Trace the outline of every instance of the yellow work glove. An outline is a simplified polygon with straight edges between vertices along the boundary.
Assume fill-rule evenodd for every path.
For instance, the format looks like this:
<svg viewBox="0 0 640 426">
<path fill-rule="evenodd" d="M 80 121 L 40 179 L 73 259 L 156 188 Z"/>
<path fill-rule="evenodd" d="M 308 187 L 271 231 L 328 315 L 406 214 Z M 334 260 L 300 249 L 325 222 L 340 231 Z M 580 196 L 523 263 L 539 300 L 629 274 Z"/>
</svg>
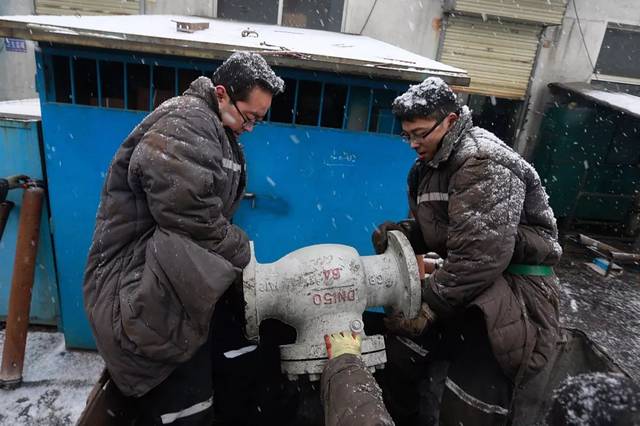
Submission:
<svg viewBox="0 0 640 426">
<path fill-rule="evenodd" d="M 349 331 L 344 331 L 324 336 L 328 357 L 330 360 L 344 354 L 350 354 L 359 356 L 361 353 L 361 338 L 360 334 L 353 333 Z"/>
</svg>

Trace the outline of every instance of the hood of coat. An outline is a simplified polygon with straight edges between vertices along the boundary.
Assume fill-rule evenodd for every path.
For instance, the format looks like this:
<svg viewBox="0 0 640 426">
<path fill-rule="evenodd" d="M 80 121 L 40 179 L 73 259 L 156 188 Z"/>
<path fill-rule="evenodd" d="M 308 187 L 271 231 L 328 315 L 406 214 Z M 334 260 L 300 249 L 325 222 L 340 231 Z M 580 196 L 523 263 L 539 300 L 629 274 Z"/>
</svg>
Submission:
<svg viewBox="0 0 640 426">
<path fill-rule="evenodd" d="M 211 110 L 213 110 L 220 121 L 221 125 L 223 122 L 220 113 L 218 101 L 215 95 L 215 87 L 211 79 L 207 77 L 201 76 L 192 82 L 187 90 L 182 95 L 196 97 L 204 100 Z M 223 125 L 226 134 L 236 155 L 240 158 L 241 164 L 244 164 L 244 154 L 237 137 L 233 131 L 227 127 Z"/>
<path fill-rule="evenodd" d="M 215 88 L 211 79 L 207 77 L 201 76 L 192 82 L 187 90 L 182 94 L 186 96 L 193 96 L 204 100 L 211 109 L 215 112 L 219 118 L 220 114 L 218 102 L 215 96 Z"/>
</svg>

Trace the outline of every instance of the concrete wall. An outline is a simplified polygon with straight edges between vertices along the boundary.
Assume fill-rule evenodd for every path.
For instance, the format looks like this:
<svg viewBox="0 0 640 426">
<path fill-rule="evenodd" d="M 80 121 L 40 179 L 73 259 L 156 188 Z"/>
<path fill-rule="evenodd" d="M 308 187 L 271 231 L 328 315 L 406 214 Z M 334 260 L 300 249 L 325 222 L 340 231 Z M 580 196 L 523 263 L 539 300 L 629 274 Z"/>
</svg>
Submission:
<svg viewBox="0 0 640 426">
<path fill-rule="evenodd" d="M 524 124 L 516 141 L 516 149 L 527 158 L 531 158 L 536 146 L 539 131 L 544 112 L 551 97 L 547 84 L 554 82 L 591 82 L 593 66 L 589 61 L 578 26 L 572 0 L 569 0 L 562 26 L 546 27 L 541 39 L 542 44 L 532 78 L 530 89 L 530 100 Z M 577 10 L 585 40 L 593 65 L 596 63 L 608 22 L 612 22 L 633 25 L 640 25 L 640 3 L 636 0 L 574 0 Z"/>
<path fill-rule="evenodd" d="M 374 4 L 374 0 L 347 0 L 344 30 L 345 32 L 359 34 L 361 30 L 363 35 L 378 39 L 430 58 L 435 59 L 438 47 L 442 9 L 441 0 L 378 0 L 366 26 L 362 27 Z"/>
<path fill-rule="evenodd" d="M 442 9 L 440 0 L 378 0 L 367 24 L 362 30 L 365 21 L 374 4 L 374 0 L 346 0 L 343 30 L 350 33 L 360 33 L 398 46 L 421 55 L 435 59 L 438 47 Z M 0 50 L 0 100 L 38 97 L 35 88 L 35 73 L 34 42 L 27 42 L 27 53 L 7 52 L 3 49 Z M 142 0 L 141 10 L 148 14 L 174 14 L 213 17 L 215 13 L 216 0 Z M 34 14 L 34 2 L 22 0 L 0 0 L 0 15 Z"/>
<path fill-rule="evenodd" d="M 0 37 L 0 101 L 7 100 L 33 98 L 37 97 L 35 86 L 35 66 L 34 43 L 27 40 L 27 53 L 6 51 L 5 47 L 4 38 Z M 32 1 L 18 0 L 0 0 L 0 15 L 9 15 L 34 14 L 34 5 Z"/>
<path fill-rule="evenodd" d="M 141 0 L 143 11 L 147 14 L 164 14 L 187 15 L 209 17 L 215 16 L 214 12 L 215 0 L 182 0 L 178 1 L 174 0 Z"/>
<path fill-rule="evenodd" d="M 393 44 L 408 50 L 431 58 L 435 58 L 438 46 L 442 9 L 440 0 L 378 0 L 369 20 L 361 34 Z M 216 0 L 142 0 L 145 13 L 150 14 L 176 14 L 215 17 Z M 345 0 L 345 8 L 343 30 L 349 33 L 360 33 L 368 15 L 374 4 L 374 0 Z"/>
</svg>

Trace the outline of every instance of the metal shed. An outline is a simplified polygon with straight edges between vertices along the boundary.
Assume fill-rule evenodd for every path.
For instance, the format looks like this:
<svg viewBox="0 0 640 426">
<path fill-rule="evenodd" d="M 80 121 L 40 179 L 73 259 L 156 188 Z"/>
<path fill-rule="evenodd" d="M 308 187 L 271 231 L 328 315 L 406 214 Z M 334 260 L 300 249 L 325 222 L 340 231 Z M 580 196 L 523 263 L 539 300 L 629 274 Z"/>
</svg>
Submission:
<svg viewBox="0 0 640 426">
<path fill-rule="evenodd" d="M 40 181 L 46 176 L 43 168 L 44 160 L 41 156 L 42 152 L 40 118 L 40 105 L 38 99 L 0 102 L 0 160 L 0 178 L 22 173 Z M 42 214 L 30 313 L 30 321 L 37 324 L 56 325 L 58 320 L 58 291 L 55 264 L 48 209 L 45 203 Z M 9 192 L 7 199 L 14 203 L 0 241 L 0 304 L 0 320 L 4 320 L 7 316 L 18 230 L 18 225 L 22 202 L 22 190 L 14 190 Z"/>
<path fill-rule="evenodd" d="M 640 98 L 626 93 L 608 91 L 595 87 L 587 83 L 578 82 L 574 83 L 554 83 L 549 86 L 555 95 L 554 102 L 546 111 L 541 127 L 535 158 L 535 165 L 540 174 L 547 189 L 555 215 L 568 227 L 578 224 L 606 227 L 618 234 L 636 235 L 640 228 L 637 218 L 640 211 L 640 194 L 638 190 L 640 179 Z"/>
<path fill-rule="evenodd" d="M 40 94 L 55 246 L 58 263 L 63 328 L 68 346 L 89 348 L 94 345 L 82 306 L 81 284 L 85 261 L 91 238 L 100 191 L 110 159 L 123 139 L 151 109 L 180 92 L 198 75 L 210 75 L 217 65 L 234 50 L 260 51 L 286 81 L 287 92 L 275 99 L 266 123 L 241 138 L 248 162 L 248 196 L 234 219 L 255 242 L 258 261 L 270 262 L 297 248 L 312 244 L 329 242 L 353 245 L 363 254 L 370 253 L 370 235 L 377 223 L 389 218 L 406 217 L 405 179 L 414 157 L 397 135 L 400 129 L 390 112 L 391 100 L 409 84 L 434 74 L 457 86 L 469 85 L 466 72 L 367 37 L 322 31 L 177 16 L 144 16 L 92 17 L 20 16 L 0 17 L 0 35 L 36 40 L 41 48 L 37 54 L 37 85 Z M 192 33 L 176 31 L 176 22 L 207 22 L 210 28 Z"/>
</svg>

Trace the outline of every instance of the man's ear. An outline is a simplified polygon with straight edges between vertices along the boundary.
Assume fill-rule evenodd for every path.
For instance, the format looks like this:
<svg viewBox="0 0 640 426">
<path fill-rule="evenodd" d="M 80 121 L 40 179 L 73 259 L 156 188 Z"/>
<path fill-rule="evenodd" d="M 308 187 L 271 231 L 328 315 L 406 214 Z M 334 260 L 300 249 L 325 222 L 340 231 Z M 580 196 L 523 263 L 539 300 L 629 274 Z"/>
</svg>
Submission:
<svg viewBox="0 0 640 426">
<path fill-rule="evenodd" d="M 228 95 L 225 87 L 221 85 L 218 85 L 214 87 L 215 93 L 218 100 L 218 101 L 226 99 L 226 98 Z"/>
<path fill-rule="evenodd" d="M 453 112 L 450 112 L 448 116 L 449 127 L 452 127 L 459 117 L 459 115 Z"/>
</svg>

